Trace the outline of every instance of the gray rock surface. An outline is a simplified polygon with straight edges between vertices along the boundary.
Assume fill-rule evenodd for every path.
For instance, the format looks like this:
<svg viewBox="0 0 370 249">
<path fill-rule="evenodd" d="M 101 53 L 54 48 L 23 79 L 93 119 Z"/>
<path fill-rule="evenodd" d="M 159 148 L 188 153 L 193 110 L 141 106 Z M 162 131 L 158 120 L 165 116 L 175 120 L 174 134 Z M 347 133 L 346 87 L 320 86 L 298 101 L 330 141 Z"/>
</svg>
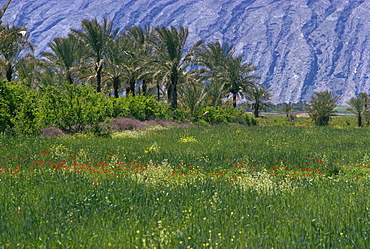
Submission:
<svg viewBox="0 0 370 249">
<path fill-rule="evenodd" d="M 13 0 L 3 18 L 6 23 L 27 26 L 31 33 L 31 40 L 37 47 L 37 53 L 46 49 L 52 38 L 65 36 L 71 28 L 79 28 L 82 19 L 102 18 L 107 17 L 114 20 L 115 25 L 121 29 L 134 25 L 176 25 L 182 25 L 189 28 L 189 45 L 200 39 L 208 41 L 218 40 L 235 44 L 238 53 L 242 53 L 246 62 L 250 62 L 259 68 L 256 73 L 262 77 L 259 82 L 271 86 L 274 103 L 304 100 L 309 101 L 314 93 L 328 89 L 341 96 L 340 103 L 344 103 L 350 98 L 361 92 L 369 93 L 370 83 L 369 75 L 370 21 L 370 0 L 364 0 L 73 0 Z M 0 5 L 4 4 L 5 0 L 0 0 Z"/>
</svg>

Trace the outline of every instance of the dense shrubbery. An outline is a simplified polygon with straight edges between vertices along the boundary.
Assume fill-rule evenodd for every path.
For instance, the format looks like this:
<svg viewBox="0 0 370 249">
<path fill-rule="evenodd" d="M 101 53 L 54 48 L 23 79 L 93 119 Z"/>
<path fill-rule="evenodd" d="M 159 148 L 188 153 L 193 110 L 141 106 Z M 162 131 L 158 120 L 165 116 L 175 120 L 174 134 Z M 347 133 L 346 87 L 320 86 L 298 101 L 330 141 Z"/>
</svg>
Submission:
<svg viewBox="0 0 370 249">
<path fill-rule="evenodd" d="M 241 110 L 231 106 L 221 107 L 205 106 L 200 110 L 195 118 L 200 123 L 218 124 L 235 123 L 243 124 L 248 125 L 256 125 L 256 120 L 252 115 L 245 113 Z"/>
<path fill-rule="evenodd" d="M 77 85 L 79 86 L 68 85 L 60 87 L 50 86 L 40 90 L 35 90 L 20 83 L 15 83 L 9 84 L 1 81 L 0 86 L 0 108 L 1 112 L 0 117 L 0 132 L 13 133 L 31 135 L 36 135 L 40 133 L 41 129 L 52 126 L 57 128 L 67 134 L 79 133 L 91 130 L 96 131 L 99 123 L 111 121 L 113 119 L 121 117 L 133 118 L 141 121 L 159 119 L 181 122 L 195 122 L 199 124 L 223 124 L 233 122 L 249 125 L 255 124 L 255 121 L 251 115 L 247 114 L 242 111 L 231 106 L 223 107 L 214 107 L 206 106 L 202 108 L 195 116 L 191 116 L 188 110 L 180 108 L 173 111 L 169 105 L 157 101 L 154 97 L 136 96 L 132 96 L 117 98 L 108 97 L 96 92 L 90 85 Z"/>
</svg>

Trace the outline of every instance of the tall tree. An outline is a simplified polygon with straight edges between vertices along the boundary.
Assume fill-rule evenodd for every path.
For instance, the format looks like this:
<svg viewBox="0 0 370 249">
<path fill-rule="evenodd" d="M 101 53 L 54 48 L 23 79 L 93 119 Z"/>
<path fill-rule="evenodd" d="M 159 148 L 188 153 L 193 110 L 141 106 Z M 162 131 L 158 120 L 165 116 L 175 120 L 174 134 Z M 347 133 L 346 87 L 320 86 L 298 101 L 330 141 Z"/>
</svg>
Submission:
<svg viewBox="0 0 370 249">
<path fill-rule="evenodd" d="M 339 98 L 339 96 L 333 98 L 333 93 L 327 90 L 326 91 L 320 92 L 315 94 L 312 98 L 309 105 L 308 111 L 309 115 L 316 124 L 320 126 L 324 126 L 328 125 L 330 118 L 331 115 L 335 112 L 336 104 L 336 103 Z"/>
<path fill-rule="evenodd" d="M 130 52 L 133 48 L 133 42 L 127 37 L 123 34 L 120 34 L 116 39 L 112 40 L 107 49 L 107 68 L 106 73 L 108 74 L 113 90 L 114 97 L 118 98 L 122 86 L 121 79 L 124 78 L 125 70 L 125 62 L 129 59 L 131 52 Z M 109 85 L 111 84 L 106 84 Z"/>
<path fill-rule="evenodd" d="M 242 96 L 243 92 L 255 84 L 252 80 L 259 77 L 249 74 L 256 69 L 249 63 L 242 63 L 242 56 L 235 56 L 235 50 L 233 46 L 227 43 L 222 44 L 218 41 L 211 43 L 203 44 L 195 49 L 192 54 L 194 64 L 202 66 L 201 67 L 198 72 L 203 75 L 204 79 L 209 85 L 209 89 L 213 92 L 219 90 L 218 98 L 220 99 L 224 97 L 228 94 L 232 94 L 233 104 L 236 108 L 237 96 Z M 209 96 L 215 96 L 214 93 Z"/>
<path fill-rule="evenodd" d="M 155 50 L 155 53 L 160 63 L 161 68 L 169 78 L 169 81 L 167 89 L 168 99 L 173 109 L 177 109 L 177 100 L 178 96 L 177 89 L 178 82 L 182 71 L 185 69 L 184 62 L 185 55 L 184 52 L 185 44 L 188 37 L 188 29 L 182 26 L 177 29 L 173 26 L 168 28 L 164 27 L 157 27 L 155 30 L 152 42 Z"/>
<path fill-rule="evenodd" d="M 365 93 L 360 93 L 358 97 L 353 97 L 347 102 L 346 103 L 351 106 L 346 110 L 355 114 L 356 114 L 358 127 L 362 127 L 363 125 L 363 118 L 365 117 L 369 110 L 369 95 L 368 95 Z"/>
<path fill-rule="evenodd" d="M 77 37 L 75 35 L 69 34 L 67 38 L 54 38 L 52 42 L 48 45 L 52 52 L 42 52 L 39 54 L 48 59 L 60 69 L 65 75 L 65 77 L 68 83 L 73 84 L 75 80 L 73 76 L 73 71 L 79 66 L 79 62 L 83 54 L 83 49 L 82 51 L 83 46 L 81 40 Z"/>
<path fill-rule="evenodd" d="M 113 21 L 108 21 L 105 17 L 101 25 L 96 18 L 95 19 L 91 20 L 84 19 L 81 23 L 82 30 L 71 29 L 73 33 L 79 36 L 89 49 L 88 53 L 88 57 L 93 60 L 93 67 L 95 72 L 95 76 L 97 84 L 97 91 L 101 93 L 102 85 L 102 74 L 105 56 L 107 47 L 111 40 L 115 38 L 119 30 L 113 28 Z"/>
<path fill-rule="evenodd" d="M 195 78 L 194 78 L 190 72 L 187 72 L 181 79 L 179 86 L 179 102 L 180 104 L 188 109 L 192 115 L 194 115 L 201 105 L 207 94 L 205 91 L 205 86 Z"/>
<path fill-rule="evenodd" d="M 12 81 L 13 76 L 16 65 L 21 57 L 21 52 L 28 50 L 33 51 L 33 46 L 29 39 L 29 33 L 27 33 L 27 28 L 23 27 L 19 27 L 6 25 L 0 25 L 0 49 L 1 63 L 4 70 L 6 78 L 8 82 Z"/>
<path fill-rule="evenodd" d="M 224 70 L 219 77 L 225 82 L 225 86 L 228 92 L 232 94 L 234 108 L 237 106 L 237 96 L 243 96 L 243 92 L 248 92 L 250 88 L 253 91 L 261 93 L 266 89 L 262 88 L 255 87 L 255 84 L 252 80 L 260 77 L 253 75 L 249 74 L 257 68 L 253 66 L 249 63 L 242 63 L 242 56 L 238 56 L 238 57 L 227 60 Z M 267 97 L 264 95 L 260 97 Z"/>
<path fill-rule="evenodd" d="M 125 30 L 126 34 L 129 39 L 133 42 L 133 48 L 130 52 L 130 56 L 126 62 L 126 74 L 129 81 L 128 89 L 128 93 L 135 95 L 135 87 L 139 80 L 142 84 L 141 88 L 144 95 L 146 95 L 148 86 L 148 80 L 151 80 L 154 73 L 153 62 L 154 64 L 153 52 L 152 47 L 148 45 L 150 40 L 153 33 L 153 29 L 149 26 L 139 27 L 141 26 L 133 26 Z M 131 74 L 131 80 L 129 79 Z"/>
<path fill-rule="evenodd" d="M 293 108 L 293 104 L 289 102 L 290 103 L 283 103 L 281 107 L 281 109 L 286 115 L 286 120 L 291 122 L 294 121 L 294 120 L 296 116 L 293 114 L 292 113 Z"/>
<path fill-rule="evenodd" d="M 254 116 L 257 118 L 259 117 L 259 111 L 264 110 L 269 107 L 273 106 L 273 104 L 269 101 L 272 97 L 270 91 L 269 93 L 268 88 L 262 85 L 256 85 L 249 87 L 246 91 L 246 99 L 251 102 L 249 106 L 250 106 L 253 111 Z"/>
<path fill-rule="evenodd" d="M 211 43 L 203 43 L 193 49 L 191 56 L 192 62 L 195 66 L 198 66 L 198 69 L 194 70 L 194 74 L 196 74 L 199 80 L 203 82 L 206 86 L 207 100 L 208 104 L 215 106 L 221 105 L 223 96 L 225 98 L 225 82 L 219 77 L 224 70 L 226 61 L 230 60 L 233 58 L 235 51 L 232 45 L 228 43 L 222 44 L 218 41 Z"/>
</svg>

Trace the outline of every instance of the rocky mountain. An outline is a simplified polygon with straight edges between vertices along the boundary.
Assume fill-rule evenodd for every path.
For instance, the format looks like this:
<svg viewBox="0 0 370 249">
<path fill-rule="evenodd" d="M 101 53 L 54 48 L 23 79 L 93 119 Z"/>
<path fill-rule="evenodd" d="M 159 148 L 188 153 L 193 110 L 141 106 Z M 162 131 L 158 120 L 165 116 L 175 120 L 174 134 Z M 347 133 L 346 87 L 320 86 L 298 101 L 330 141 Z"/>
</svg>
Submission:
<svg viewBox="0 0 370 249">
<path fill-rule="evenodd" d="M 370 83 L 369 75 L 370 71 L 370 1 L 364 0 L 73 0 L 13 0 L 3 18 L 6 23 L 25 26 L 30 30 L 31 40 L 37 47 L 37 52 L 47 49 L 47 45 L 54 37 L 66 35 L 71 28 L 78 28 L 82 19 L 101 18 L 105 17 L 114 20 L 115 25 L 121 29 L 134 25 L 188 26 L 190 33 L 188 41 L 189 45 L 200 39 L 207 41 L 218 40 L 234 44 L 238 53 L 242 53 L 246 62 L 250 62 L 258 68 L 256 74 L 261 76 L 260 83 L 271 86 L 274 103 L 304 100 L 309 101 L 314 93 L 328 89 L 341 96 L 340 103 L 344 103 L 350 98 L 361 92 L 369 93 Z M 0 5 L 4 4 L 6 0 L 0 0 Z"/>
</svg>

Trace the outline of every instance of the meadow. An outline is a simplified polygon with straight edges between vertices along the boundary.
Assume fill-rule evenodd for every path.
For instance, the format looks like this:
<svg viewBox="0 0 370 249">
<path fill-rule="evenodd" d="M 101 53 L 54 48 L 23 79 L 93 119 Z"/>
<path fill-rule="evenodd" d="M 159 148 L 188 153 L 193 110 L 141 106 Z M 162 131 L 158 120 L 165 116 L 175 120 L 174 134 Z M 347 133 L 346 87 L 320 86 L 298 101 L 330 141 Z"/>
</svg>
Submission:
<svg viewBox="0 0 370 249">
<path fill-rule="evenodd" d="M 110 138 L 82 136 L 67 136 L 59 138 L 19 137 L 0 136 L 0 248 L 342 248 L 368 248 L 370 244 L 370 143 L 369 128 L 357 128 L 353 125 L 341 125 L 334 123 L 328 127 L 315 127 L 308 125 L 286 125 L 276 121 L 271 125 L 248 126 L 236 125 L 225 125 L 210 127 L 167 128 L 151 127 L 144 131 L 131 131 L 114 134 Z"/>
</svg>

